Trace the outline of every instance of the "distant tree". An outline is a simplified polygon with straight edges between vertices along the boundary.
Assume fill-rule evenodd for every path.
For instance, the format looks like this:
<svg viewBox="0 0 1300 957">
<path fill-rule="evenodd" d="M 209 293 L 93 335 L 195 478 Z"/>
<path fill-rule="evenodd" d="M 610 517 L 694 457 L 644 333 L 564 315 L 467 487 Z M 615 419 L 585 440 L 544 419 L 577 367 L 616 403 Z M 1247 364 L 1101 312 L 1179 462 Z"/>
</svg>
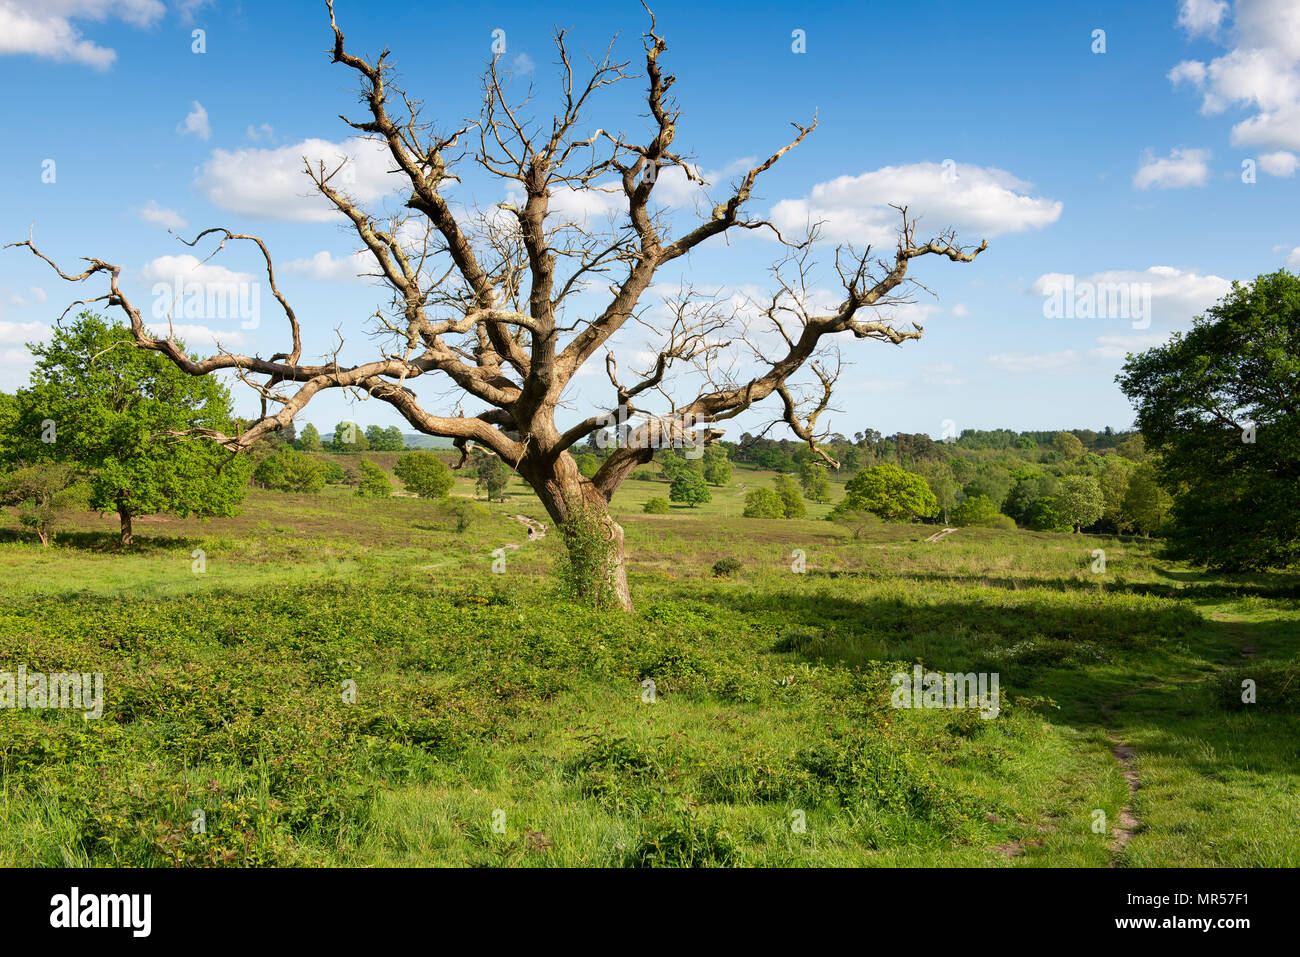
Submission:
<svg viewBox="0 0 1300 957">
<path fill-rule="evenodd" d="M 1029 526 L 1029 514 L 1034 504 L 1039 500 L 1053 494 L 1057 481 L 1052 475 L 1036 474 L 1018 478 L 1003 503 L 1002 511 L 1016 521 Z"/>
<path fill-rule="evenodd" d="M 73 465 L 87 475 L 89 508 L 118 513 L 121 542 L 124 546 L 133 543 L 133 517 L 163 512 L 181 515 L 217 516 L 234 514 L 245 496 L 252 462 L 235 458 L 205 436 L 231 428 L 230 392 L 214 377 L 191 377 L 159 354 L 136 349 L 131 331 L 84 310 L 73 322 L 56 326 L 48 341 L 27 346 L 36 359 L 29 387 L 16 393 L 17 413 L 10 449 L 15 460 L 29 466 L 52 461 Z"/>
<path fill-rule="evenodd" d="M 1118 454 L 1129 460 L 1140 463 L 1147 459 L 1144 436 L 1140 433 L 1135 433 L 1118 444 L 1117 449 Z"/>
<path fill-rule="evenodd" d="M 1032 529 L 1039 531 L 1055 531 L 1059 532 L 1070 531 L 1072 527 L 1056 510 L 1054 496 L 1048 496 L 1035 500 L 1029 508 L 1025 516 L 1025 524 Z"/>
<path fill-rule="evenodd" d="M 369 450 L 369 442 L 365 434 L 355 422 L 344 421 L 337 424 L 335 429 L 332 444 L 332 449 L 337 452 L 350 453 L 364 452 Z"/>
<path fill-rule="evenodd" d="M 395 426 L 383 428 L 372 424 L 365 431 L 366 442 L 370 451 L 402 451 L 405 447 L 405 440 L 399 428 Z"/>
<path fill-rule="evenodd" d="M 340 484 L 345 482 L 347 477 L 345 470 L 336 462 L 327 460 L 323 460 L 321 463 L 325 480 L 327 484 Z"/>
<path fill-rule="evenodd" d="M 476 458 L 476 491 L 483 492 L 489 502 L 495 497 L 500 501 L 505 502 L 505 492 L 508 486 L 511 474 L 509 469 L 498 457 L 481 454 Z"/>
<path fill-rule="evenodd" d="M 464 499 L 460 499 L 448 503 L 449 510 L 455 521 L 457 533 L 464 533 L 473 525 L 485 518 L 490 514 L 486 508 L 476 502 Z"/>
<path fill-rule="evenodd" d="M 800 474 L 800 481 L 804 496 L 810 500 L 821 503 L 829 501 L 830 497 L 830 486 L 826 467 L 821 463 L 809 461 L 802 466 Z"/>
<path fill-rule="evenodd" d="M 746 493 L 743 517 L 750 518 L 779 519 L 785 517 L 785 504 L 781 497 L 775 490 L 767 488 L 756 488 Z"/>
<path fill-rule="evenodd" d="M 1056 493 L 1054 507 L 1056 512 L 1064 522 L 1072 526 L 1076 533 L 1081 531 L 1082 527 L 1094 524 L 1102 517 L 1104 506 L 1103 496 L 1097 479 L 1083 475 L 1071 475 L 1061 479 Z"/>
<path fill-rule="evenodd" d="M 400 456 L 394 467 L 394 475 L 402 481 L 406 490 L 424 498 L 446 498 L 455 483 L 451 471 L 438 455 L 430 451 L 410 451 Z"/>
<path fill-rule="evenodd" d="M 355 494 L 365 497 L 390 497 L 392 493 L 392 486 L 387 474 L 378 464 L 363 458 L 358 464 L 360 478 Z"/>
<path fill-rule="evenodd" d="M 1133 465 L 1126 459 L 1117 455 L 1109 455 L 1098 476 L 1103 500 L 1103 519 L 1113 526 L 1116 532 L 1122 533 L 1128 530 L 1131 524 L 1124 506 Z"/>
<path fill-rule="evenodd" d="M 961 490 L 949 462 L 930 462 L 923 465 L 919 474 L 923 476 L 935 496 L 938 507 L 938 516 L 942 522 L 947 523 L 951 513 L 957 504 L 957 494 Z"/>
<path fill-rule="evenodd" d="M 670 511 L 670 504 L 668 499 L 661 497 L 652 497 L 643 504 L 643 512 L 650 514 L 668 514 Z"/>
<path fill-rule="evenodd" d="M 1195 320 L 1190 331 L 1175 334 L 1168 343 L 1129 358 L 1117 380 L 1137 411 L 1137 423 L 1149 450 L 1159 453 L 1156 464 L 1162 487 L 1176 493 L 1168 535 L 1176 555 L 1211 567 L 1239 571 L 1292 566 L 1300 561 L 1300 278 L 1285 269 L 1234 285 L 1229 294 Z"/>
<path fill-rule="evenodd" d="M 732 466 L 729 460 L 726 448 L 719 443 L 715 443 L 705 446 L 703 460 L 703 474 L 707 483 L 716 486 L 724 486 L 730 482 L 732 474 Z"/>
<path fill-rule="evenodd" d="M 673 481 L 670 487 L 669 497 L 671 501 L 686 504 L 691 507 L 711 501 L 711 494 L 702 474 L 693 470 L 688 469 L 680 472 Z"/>
<path fill-rule="evenodd" d="M 798 489 L 792 479 L 784 474 L 779 474 L 774 477 L 774 489 L 782 500 L 783 504 L 784 517 L 788 519 L 803 518 L 806 514 L 806 507 Z"/>
<path fill-rule="evenodd" d="M 295 444 L 298 449 L 305 452 L 319 452 L 323 450 L 322 441 L 319 432 L 313 424 L 308 423 L 303 429 Z"/>
<path fill-rule="evenodd" d="M 590 452 L 580 452 L 575 455 L 575 459 L 579 472 L 585 477 L 590 478 L 596 474 L 600 467 L 600 459 L 594 454 Z"/>
<path fill-rule="evenodd" d="M 1137 466 L 1129 478 L 1123 505 L 1123 511 L 1135 530 L 1148 537 L 1163 526 L 1172 505 L 1172 498 L 1159 484 L 1156 468 L 1150 463 L 1144 463 Z"/>
<path fill-rule="evenodd" d="M 869 511 L 888 521 L 909 521 L 916 517 L 931 517 L 938 514 L 938 502 L 923 477 L 889 464 L 881 464 L 859 472 L 846 483 L 846 496 L 835 508 L 840 512 Z"/>
<path fill-rule="evenodd" d="M 1061 431 L 1057 433 L 1053 441 L 1053 449 L 1066 459 L 1073 459 L 1083 454 L 1084 450 L 1083 443 L 1073 433 Z"/>
<path fill-rule="evenodd" d="M 984 524 L 1000 513 L 994 504 L 987 496 L 977 495 L 966 498 L 956 506 L 952 513 L 951 520 L 954 525 L 967 526 Z"/>
<path fill-rule="evenodd" d="M 1009 471 L 996 463 L 986 463 L 979 468 L 974 478 L 965 484 L 963 491 L 967 497 L 985 496 L 993 503 L 995 510 L 1001 508 L 1014 483 Z"/>
<path fill-rule="evenodd" d="M 15 506 L 20 524 L 35 534 L 43 547 L 49 547 L 54 524 L 68 511 L 86 508 L 89 489 L 87 485 L 78 482 L 78 472 L 74 465 L 50 461 L 19 468 L 11 472 L 0 473 L 0 504 Z"/>
<path fill-rule="evenodd" d="M 862 538 L 869 532 L 882 525 L 882 519 L 872 512 L 860 510 L 846 510 L 844 511 L 833 511 L 828 518 L 837 524 L 841 525 L 850 530 L 855 541 Z"/>
</svg>

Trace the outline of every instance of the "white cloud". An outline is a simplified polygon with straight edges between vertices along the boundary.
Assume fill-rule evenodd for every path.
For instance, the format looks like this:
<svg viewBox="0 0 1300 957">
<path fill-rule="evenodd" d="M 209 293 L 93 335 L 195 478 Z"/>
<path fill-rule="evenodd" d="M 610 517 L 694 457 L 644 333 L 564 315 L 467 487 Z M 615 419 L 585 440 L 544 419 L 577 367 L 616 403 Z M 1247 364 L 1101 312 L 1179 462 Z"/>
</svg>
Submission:
<svg viewBox="0 0 1300 957">
<path fill-rule="evenodd" d="M 183 135 L 193 134 L 205 141 L 211 138 L 211 128 L 207 112 L 203 106 L 197 101 L 193 101 L 191 111 L 177 128 L 177 132 Z"/>
<path fill-rule="evenodd" d="M 958 318 L 963 318 L 969 316 L 970 313 L 968 307 L 961 303 L 957 303 L 951 310 L 951 316 Z"/>
<path fill-rule="evenodd" d="M 182 229 L 188 224 L 180 213 L 173 209 L 162 207 L 155 201 L 151 200 L 137 212 L 140 218 L 147 222 L 169 229 Z"/>
<path fill-rule="evenodd" d="M 1218 29 L 1229 8 L 1229 4 L 1223 0 L 1181 0 L 1178 22 L 1190 35 L 1213 35 Z"/>
<path fill-rule="evenodd" d="M 797 234 L 810 224 L 822 222 L 822 235 L 833 241 L 887 244 L 894 242 L 901 216 L 889 204 L 907 205 L 912 216 L 925 217 L 922 233 L 951 226 L 981 238 L 1045 227 L 1059 219 L 1063 207 L 1061 202 L 1028 195 L 1031 186 L 1003 170 L 966 164 L 924 162 L 898 166 L 889 166 L 856 176 L 842 176 L 815 186 L 808 198 L 780 200 L 772 209 L 771 220 L 784 232 Z"/>
<path fill-rule="evenodd" d="M 221 208 L 247 216 L 273 220 L 308 222 L 327 222 L 342 218 L 331 202 L 319 194 L 304 171 L 304 156 L 314 169 L 323 162 L 328 173 L 346 159 L 347 163 L 332 182 L 334 186 L 356 201 L 363 203 L 374 201 L 401 189 L 402 177 L 388 174 L 393 160 L 385 146 L 372 138 L 360 138 L 338 143 L 312 138 L 293 145 L 267 149 L 213 150 L 194 183 L 210 202 Z"/>
<path fill-rule="evenodd" d="M 29 293 L 33 301 L 39 304 L 44 304 L 47 300 L 47 295 L 41 287 L 31 286 L 33 287 L 29 287 Z"/>
<path fill-rule="evenodd" d="M 310 257 L 293 260 L 285 263 L 281 269 L 286 273 L 302 275 L 318 281 L 344 282 L 357 280 L 362 272 L 375 272 L 377 265 L 369 253 L 355 252 L 344 256 L 334 257 L 327 251 L 321 251 Z"/>
<path fill-rule="evenodd" d="M 149 27 L 166 13 L 161 0 L 0 0 L 0 55 L 24 54 L 87 65 L 99 70 L 107 70 L 117 60 L 115 51 L 83 38 L 81 32 L 71 21 L 77 19 L 107 20 L 119 19 L 138 27 Z"/>
<path fill-rule="evenodd" d="M 52 330 L 50 326 L 40 322 L 30 322 L 20 323 L 16 322 L 0 321 L 0 344 L 14 344 L 21 345 L 31 341 L 40 341 L 49 336 Z"/>
<path fill-rule="evenodd" d="M 1138 189 L 1163 188 L 1182 188 L 1205 185 L 1209 172 L 1207 162 L 1211 152 L 1204 149 L 1182 149 L 1174 148 L 1167 158 L 1156 158 L 1148 149 L 1133 180 L 1133 185 Z"/>
<path fill-rule="evenodd" d="M 269 123 L 263 123 L 255 126 L 250 124 L 247 128 L 246 133 L 248 138 L 255 141 L 259 141 L 264 139 L 268 140 L 272 138 L 274 134 L 274 129 Z"/>
<path fill-rule="evenodd" d="M 1065 350 L 1058 352 L 1041 354 L 1023 353 L 1001 353 L 988 356 L 987 361 L 999 370 L 1012 373 L 1020 373 L 1064 370 L 1079 363 L 1080 355 L 1074 350 Z"/>
<path fill-rule="evenodd" d="M 1203 275 L 1169 266 L 1153 266 L 1143 270 L 1109 270 L 1078 277 L 1062 273 L 1047 273 L 1036 279 L 1031 290 L 1037 295 L 1046 296 L 1055 290 L 1068 287 L 1070 278 L 1076 288 L 1088 283 L 1095 287 L 1108 288 L 1116 284 L 1149 286 L 1151 297 L 1151 320 L 1168 325 L 1184 324 L 1228 293 L 1231 288 L 1230 280 L 1214 275 Z"/>
<path fill-rule="evenodd" d="M 512 62 L 512 74 L 516 76 L 531 75 L 535 72 L 535 63 L 527 53 L 519 53 L 514 58 Z"/>
<path fill-rule="evenodd" d="M 1259 160 L 1259 166 L 1267 173 L 1274 176 L 1285 178 L 1291 177 L 1300 166 L 1300 158 L 1293 153 L 1285 151 L 1279 151 L 1260 155 Z"/>
<path fill-rule="evenodd" d="M 1300 246 L 1298 246 L 1290 252 L 1286 261 L 1287 266 L 1294 268 L 1300 269 Z"/>
<path fill-rule="evenodd" d="M 187 254 L 161 256 L 145 264 L 141 271 L 143 277 L 147 280 L 155 282 L 172 282 L 178 278 L 184 284 L 192 283 L 226 285 L 254 281 L 252 274 L 233 271 L 213 263 L 203 263 L 197 257 Z"/>
<path fill-rule="evenodd" d="M 1207 114 L 1218 114 L 1234 106 L 1257 111 L 1232 127 L 1232 145 L 1300 149 L 1300 4 L 1292 0 L 1236 0 L 1230 39 L 1222 42 L 1228 52 L 1206 64 L 1187 60 L 1170 70 L 1167 76 L 1175 86 L 1187 81 L 1202 93 L 1201 111 Z M 1226 4 L 1197 0 L 1185 0 L 1179 21 L 1190 34 L 1216 36 L 1227 10 Z"/>
<path fill-rule="evenodd" d="M 1137 353 L 1163 344 L 1170 338 L 1164 333 L 1145 333 L 1128 335 L 1109 335 L 1097 337 L 1098 346 L 1091 351 L 1094 356 L 1106 359 L 1124 359 L 1129 352 Z"/>
</svg>

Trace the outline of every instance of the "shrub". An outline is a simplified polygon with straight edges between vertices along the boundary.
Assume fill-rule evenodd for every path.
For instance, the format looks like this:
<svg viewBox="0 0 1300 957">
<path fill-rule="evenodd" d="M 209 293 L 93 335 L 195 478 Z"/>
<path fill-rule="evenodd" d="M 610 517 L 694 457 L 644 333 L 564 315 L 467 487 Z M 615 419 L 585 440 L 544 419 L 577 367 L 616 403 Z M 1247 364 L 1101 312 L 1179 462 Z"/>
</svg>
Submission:
<svg viewBox="0 0 1300 957">
<path fill-rule="evenodd" d="M 774 480 L 774 487 L 782 502 L 783 516 L 788 519 L 803 518 L 806 514 L 806 507 L 798 489 L 791 478 L 784 474 L 778 474 Z"/>
<path fill-rule="evenodd" d="M 296 451 L 286 445 L 260 462 L 253 472 L 253 481 L 262 487 L 278 491 L 316 493 L 326 484 L 326 469 L 321 462 L 308 454 Z"/>
<path fill-rule="evenodd" d="M 667 514 L 670 510 L 670 504 L 667 498 L 660 497 L 652 497 L 643 504 L 643 511 L 648 514 Z"/>
<path fill-rule="evenodd" d="M 630 477 L 634 480 L 641 481 L 655 481 L 659 479 L 660 475 L 651 469 L 645 468 L 641 468 L 633 471 Z"/>
<path fill-rule="evenodd" d="M 712 567 L 712 572 L 715 577 L 729 577 L 741 569 L 742 563 L 737 559 L 733 557 L 726 557 L 716 561 Z"/>
<path fill-rule="evenodd" d="M 984 524 L 998 514 L 997 508 L 987 496 L 981 495 L 973 495 L 960 502 L 953 511 L 951 517 L 953 524 L 960 526 L 980 525 Z"/>
<path fill-rule="evenodd" d="M 991 516 L 979 523 L 982 526 L 996 529 L 1009 530 L 1014 530 L 1018 527 L 1015 521 L 1008 516 L 999 513 Z"/>
<path fill-rule="evenodd" d="M 363 459 L 358 463 L 359 480 L 355 494 L 367 497 L 389 497 L 392 493 L 392 486 L 387 474 L 380 466 L 368 460 Z"/>
<path fill-rule="evenodd" d="M 828 519 L 849 529 L 852 533 L 855 540 L 859 539 L 880 526 L 882 522 L 880 517 L 871 512 L 858 510 L 848 510 L 844 511 L 833 511 Z"/>
</svg>

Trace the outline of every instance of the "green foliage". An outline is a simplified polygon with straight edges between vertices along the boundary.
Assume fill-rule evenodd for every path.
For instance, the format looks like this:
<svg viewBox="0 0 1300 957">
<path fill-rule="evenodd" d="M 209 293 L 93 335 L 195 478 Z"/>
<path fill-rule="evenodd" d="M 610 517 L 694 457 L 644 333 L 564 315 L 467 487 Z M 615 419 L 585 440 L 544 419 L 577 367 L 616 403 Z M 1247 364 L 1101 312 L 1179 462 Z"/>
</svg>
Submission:
<svg viewBox="0 0 1300 957">
<path fill-rule="evenodd" d="M 828 519 L 848 529 L 852 532 L 854 540 L 860 539 L 882 526 L 882 519 L 871 511 L 847 509 L 849 510 L 833 510 Z"/>
<path fill-rule="evenodd" d="M 444 498 L 448 495 L 454 484 L 454 479 L 449 468 L 436 453 L 429 451 L 413 451 L 400 455 L 394 467 L 394 475 L 402 481 L 406 490 L 424 498 Z"/>
<path fill-rule="evenodd" d="M 952 523 L 959 526 L 982 525 L 986 523 L 999 513 L 996 507 L 988 497 L 981 495 L 976 495 L 965 499 L 953 510 L 951 518 Z"/>
<path fill-rule="evenodd" d="M 808 461 L 801 467 L 800 476 L 800 482 L 804 496 L 809 500 L 821 503 L 829 501 L 830 497 L 830 487 L 827 469 L 823 463 Z"/>
<path fill-rule="evenodd" d="M 704 479 L 710 484 L 716 486 L 725 486 L 731 481 L 732 471 L 732 466 L 725 447 L 719 443 L 714 443 L 705 447 L 702 461 Z"/>
<path fill-rule="evenodd" d="M 705 820 L 692 805 L 684 803 L 673 811 L 660 814 L 647 822 L 648 834 L 645 840 L 630 853 L 628 863 L 632 867 L 680 867 L 699 868 L 736 866 L 740 860 L 740 851 L 733 836 L 720 826 Z"/>
<path fill-rule="evenodd" d="M 782 502 L 783 517 L 790 519 L 804 518 L 806 512 L 806 507 L 798 489 L 793 481 L 788 475 L 778 474 L 773 479 L 774 488 Z"/>
<path fill-rule="evenodd" d="M 725 557 L 716 561 L 712 567 L 712 572 L 715 577 L 729 577 L 742 568 L 742 562 L 738 559 L 734 557 Z"/>
<path fill-rule="evenodd" d="M 346 473 L 342 466 L 333 461 L 327 460 L 321 462 L 324 477 L 327 484 L 343 484 L 346 480 Z"/>
<path fill-rule="evenodd" d="M 1172 507 L 1172 497 L 1160 486 L 1155 466 L 1148 461 L 1135 468 L 1128 481 L 1123 504 L 1123 512 L 1134 529 L 1146 536 L 1159 532 L 1163 527 Z"/>
<path fill-rule="evenodd" d="M 357 423 L 349 421 L 338 422 L 335 429 L 331 447 L 334 452 L 347 453 L 361 453 L 369 450 L 369 442 L 366 435 Z"/>
<path fill-rule="evenodd" d="M 1084 453 L 1084 446 L 1078 437 L 1071 433 L 1062 431 L 1057 433 L 1053 441 L 1053 448 L 1058 454 L 1067 459 L 1072 459 L 1076 458 Z"/>
<path fill-rule="evenodd" d="M 767 488 L 755 488 L 746 493 L 743 517 L 748 518 L 780 519 L 785 517 L 785 504 L 782 498 L 775 490 Z"/>
<path fill-rule="evenodd" d="M 685 504 L 692 507 L 711 501 L 711 494 L 707 484 L 702 474 L 691 469 L 686 469 L 679 472 L 670 487 L 669 497 L 671 501 Z"/>
<path fill-rule="evenodd" d="M 1066 524 L 1073 526 L 1076 532 L 1098 521 L 1102 516 L 1104 508 L 1104 499 L 1097 479 L 1083 475 L 1074 475 L 1061 478 L 1054 503 L 1054 510 Z"/>
<path fill-rule="evenodd" d="M 1072 527 L 1069 521 L 1061 515 L 1056 506 L 1056 500 L 1052 495 L 1035 500 L 1026 511 L 1023 521 L 1030 528 L 1037 531 L 1054 531 L 1058 532 L 1071 531 Z"/>
<path fill-rule="evenodd" d="M 327 479 L 327 468 L 321 461 L 303 452 L 299 452 L 286 445 L 261 460 L 253 471 L 253 481 L 261 487 L 279 491 L 306 493 L 317 493 L 325 486 Z"/>
<path fill-rule="evenodd" d="M 589 478 L 593 477 L 599 469 L 601 464 L 600 459 L 594 454 L 590 452 L 581 452 L 574 456 L 579 471 L 584 477 Z"/>
<path fill-rule="evenodd" d="M 643 505 L 643 512 L 649 514 L 668 514 L 670 511 L 670 503 L 668 499 L 659 496 L 649 498 Z"/>
<path fill-rule="evenodd" d="M 390 497 L 392 493 L 392 486 L 387 474 L 378 464 L 363 458 L 358 464 L 359 478 L 355 494 L 364 497 Z"/>
<path fill-rule="evenodd" d="M 156 352 L 136 348 L 131 331 L 86 311 L 73 322 L 56 327 L 48 341 L 29 346 L 36 359 L 29 387 L 16 395 L 18 412 L 12 452 L 28 464 L 51 460 L 73 465 L 87 476 L 91 509 L 119 512 L 125 518 L 167 511 L 182 516 L 234 515 L 245 495 L 252 464 L 244 457 L 235 457 L 205 438 L 180 438 L 167 434 L 199 429 L 230 430 L 230 392 L 213 376 L 190 376 Z M 48 426 L 54 429 L 53 442 L 40 441 Z"/>
<path fill-rule="evenodd" d="M 89 488 L 79 477 L 77 470 L 71 465 L 52 462 L 45 462 L 0 474 L 0 504 L 15 506 L 20 524 L 34 533 L 44 547 L 50 544 L 54 523 L 67 512 L 87 507 Z"/>
<path fill-rule="evenodd" d="M 405 439 L 399 427 L 395 426 L 383 428 L 372 424 L 365 431 L 365 439 L 370 451 L 403 451 L 405 447 Z"/>
<path fill-rule="evenodd" d="M 479 453 L 475 459 L 476 477 L 475 490 L 483 493 L 489 502 L 495 497 L 504 502 L 505 492 L 510 479 L 511 471 L 494 453 Z"/>
<path fill-rule="evenodd" d="M 455 529 L 458 534 L 464 534 L 473 527 L 489 517 L 490 513 L 484 506 L 469 500 L 459 499 L 448 504 L 450 511 L 455 520 Z"/>
<path fill-rule="evenodd" d="M 322 440 L 319 432 L 313 424 L 308 423 L 298 436 L 294 444 L 297 449 L 306 452 L 319 452 L 323 450 Z"/>
<path fill-rule="evenodd" d="M 1117 380 L 1137 410 L 1137 421 L 1148 448 L 1159 452 L 1157 471 L 1164 489 L 1176 491 L 1170 535 L 1174 553 L 1215 568 L 1245 570 L 1290 566 L 1300 561 L 1300 278 L 1285 269 L 1234 285 L 1232 290 L 1184 333 L 1175 333 L 1169 343 L 1129 358 Z"/>
<path fill-rule="evenodd" d="M 938 514 L 938 502 L 925 480 L 920 476 L 889 464 L 881 464 L 857 473 L 846 485 L 846 496 L 835 508 L 834 512 L 869 511 L 888 521 L 909 521 L 915 517 L 931 517 Z"/>
</svg>

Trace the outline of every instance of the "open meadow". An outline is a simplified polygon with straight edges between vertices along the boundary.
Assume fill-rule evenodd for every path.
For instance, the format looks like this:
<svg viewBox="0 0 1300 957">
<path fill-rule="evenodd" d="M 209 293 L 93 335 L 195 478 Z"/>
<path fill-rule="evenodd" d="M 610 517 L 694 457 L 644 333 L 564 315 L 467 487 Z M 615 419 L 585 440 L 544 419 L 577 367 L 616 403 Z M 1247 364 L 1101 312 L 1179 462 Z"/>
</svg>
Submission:
<svg viewBox="0 0 1300 957">
<path fill-rule="evenodd" d="M 117 545 L 114 516 L 81 518 L 45 549 L 9 521 L 0 538 L 0 658 L 39 672 L 103 672 L 104 719 L 57 710 L 8 712 L 0 723 L 0 865 L 346 865 L 1297 866 L 1300 586 L 1294 575 L 1208 575 L 1163 559 L 1150 539 L 968 527 L 928 544 L 935 525 L 879 524 L 857 538 L 812 504 L 806 521 L 740 518 L 744 489 L 771 476 L 740 467 L 707 505 L 648 516 L 639 506 L 665 483 L 629 480 L 611 507 L 626 531 L 634 614 L 599 613 L 560 595 L 552 570 L 565 550 L 556 533 L 531 541 L 517 515 L 550 524 L 535 497 L 517 480 L 487 514 L 460 531 L 444 503 L 411 497 L 362 498 L 335 484 L 312 496 L 252 490 L 238 517 L 137 520 L 134 546 Z M 891 708 L 891 674 L 931 670 L 999 674 L 999 712 Z M 1240 703 L 1245 678 L 1258 683 L 1258 705 Z M 473 483 L 459 478 L 453 496 L 472 497 Z M 726 557 L 740 562 L 728 575 L 713 570 Z"/>
</svg>

